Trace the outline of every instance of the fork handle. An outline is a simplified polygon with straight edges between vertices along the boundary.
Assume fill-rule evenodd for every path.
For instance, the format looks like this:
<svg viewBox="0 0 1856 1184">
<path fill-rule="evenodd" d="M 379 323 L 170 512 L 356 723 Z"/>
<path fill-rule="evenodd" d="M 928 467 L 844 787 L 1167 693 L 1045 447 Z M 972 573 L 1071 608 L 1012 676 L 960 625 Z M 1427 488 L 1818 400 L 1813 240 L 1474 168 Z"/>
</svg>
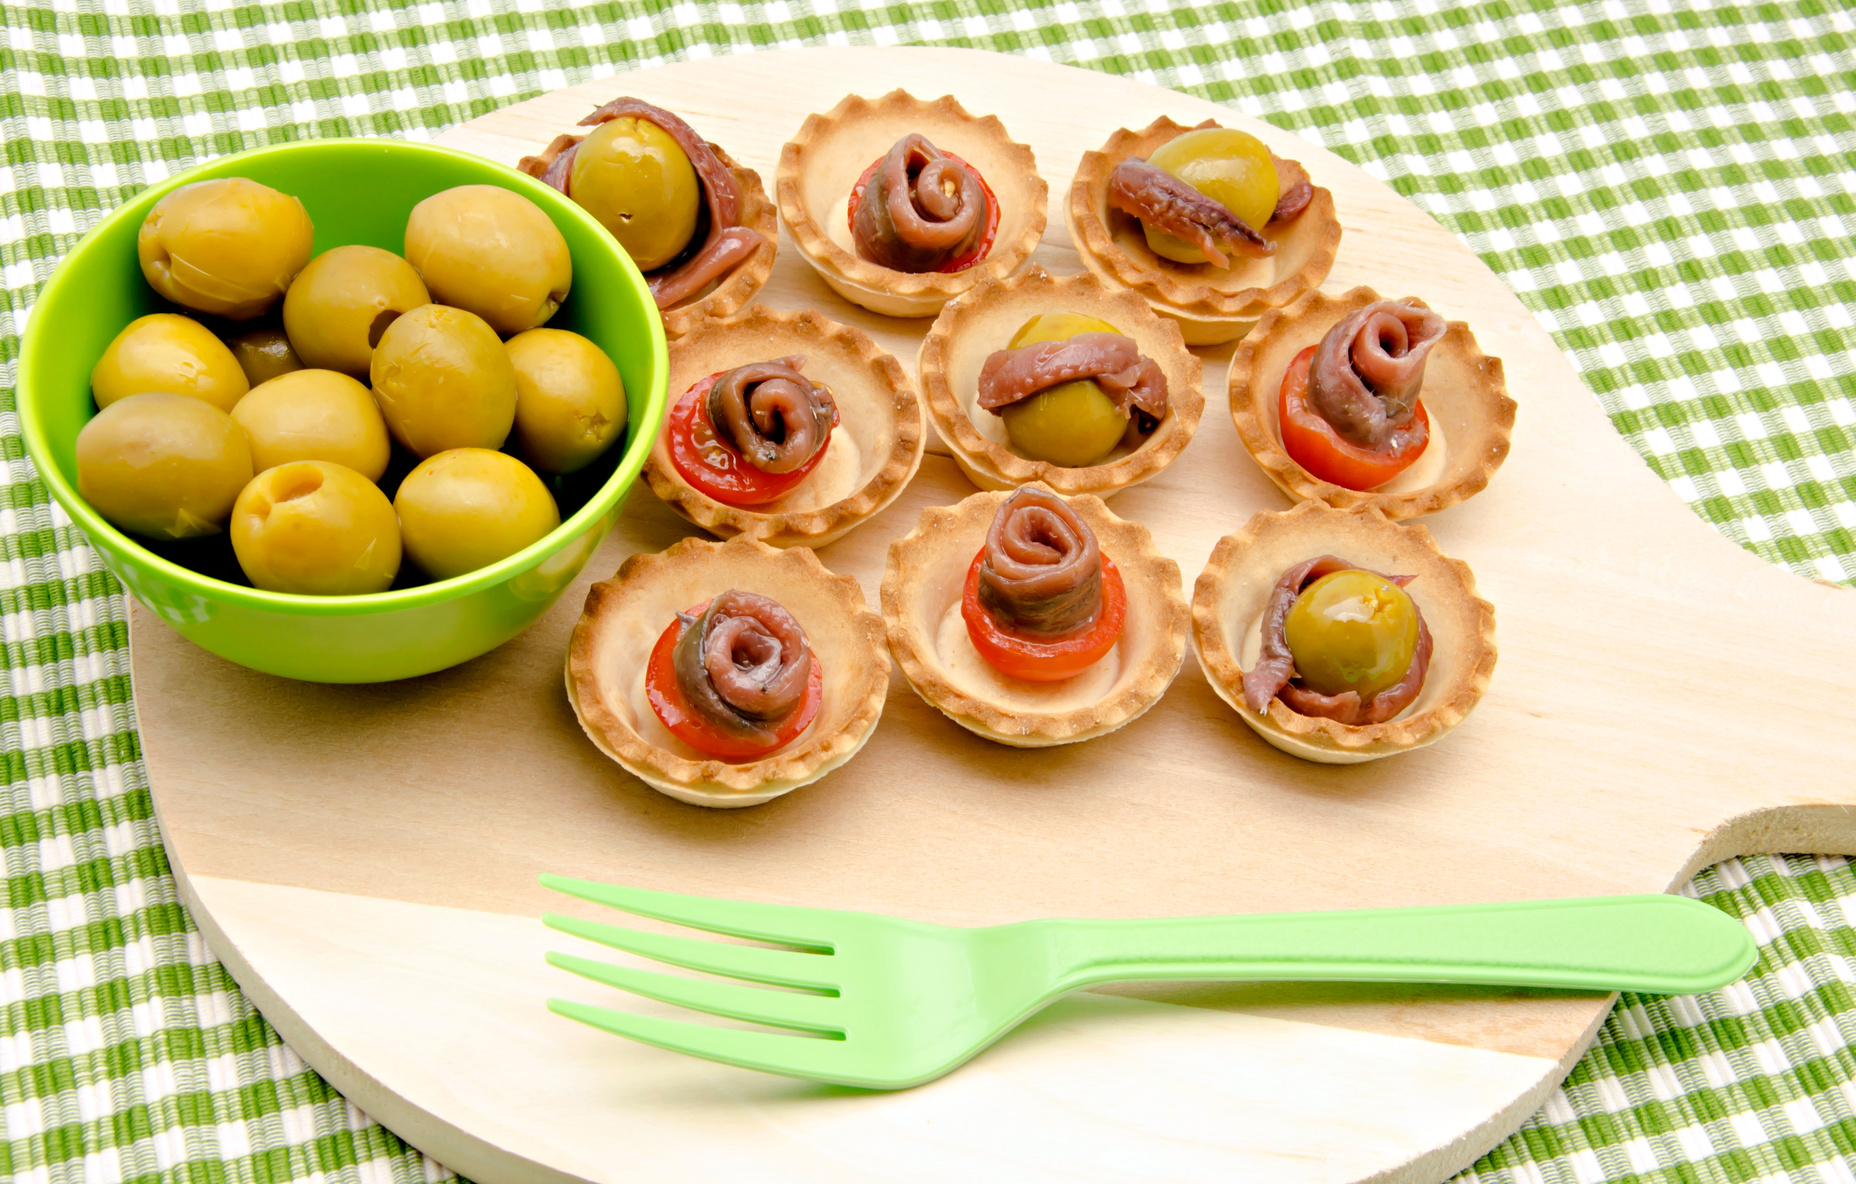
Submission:
<svg viewBox="0 0 1856 1184">
<path fill-rule="evenodd" d="M 1106 982 L 1151 979 L 1355 981 L 1457 983 L 1676 994 L 1716 989 L 1738 979 L 1757 959 L 1757 946 L 1744 925 L 1700 901 L 1668 895 L 1621 896 L 1372 910 L 1128 920 L 1057 920 L 1030 924 L 1047 927 L 1054 967 L 1068 990 Z"/>
</svg>

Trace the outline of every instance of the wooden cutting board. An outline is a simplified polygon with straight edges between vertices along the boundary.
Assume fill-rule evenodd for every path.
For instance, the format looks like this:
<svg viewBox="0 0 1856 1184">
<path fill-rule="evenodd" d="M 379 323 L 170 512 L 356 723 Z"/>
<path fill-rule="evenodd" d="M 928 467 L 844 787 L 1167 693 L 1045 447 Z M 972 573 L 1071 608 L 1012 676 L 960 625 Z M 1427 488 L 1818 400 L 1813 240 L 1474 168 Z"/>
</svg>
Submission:
<svg viewBox="0 0 1856 1184">
<path fill-rule="evenodd" d="M 543 951 L 578 944 L 539 926 L 543 909 L 573 909 L 536 885 L 541 871 L 749 899 L 868 909 L 956 924 L 1052 915 L 1133 916 L 1401 905 L 1665 890 L 1713 860 L 1753 850 L 1856 852 L 1847 704 L 1856 674 L 1856 595 L 1767 566 L 1699 522 L 1623 442 L 1546 333 L 1473 254 L 1415 207 L 1336 156 L 1222 107 L 1127 80 L 1022 59 L 945 49 L 814 49 L 694 61 L 573 88 L 498 111 L 446 134 L 444 142 L 513 163 L 607 98 L 634 93 L 677 111 L 771 184 L 782 141 L 848 92 L 952 93 L 1032 145 L 1052 193 L 1052 220 L 1035 260 L 1058 274 L 1080 271 L 1059 207 L 1081 152 L 1161 114 L 1247 127 L 1335 192 L 1346 235 L 1327 289 L 1421 295 L 1502 357 L 1520 410 L 1511 457 L 1484 494 L 1425 522 L 1446 552 L 1468 561 L 1497 612 L 1500 662 L 1481 708 L 1437 747 L 1360 767 L 1306 765 L 1263 745 L 1211 691 L 1192 661 L 1154 711 L 1112 737 L 1064 749 L 1018 752 L 977 740 L 921 703 L 896 675 L 879 732 L 857 760 L 820 783 L 757 809 L 710 812 L 659 796 L 599 755 L 577 730 L 558 673 L 585 583 L 690 531 L 640 485 L 580 584 L 526 634 L 483 659 L 422 680 L 367 688 L 301 685 L 250 673 L 191 647 L 138 608 L 131 619 L 135 691 L 149 776 L 176 877 L 215 952 L 294 1048 L 355 1103 L 446 1165 L 478 1180 L 1029 1181 L 1436 1181 L 1469 1163 L 1528 1117 L 1576 1060 L 1611 1004 L 1604 996 L 1490 990 L 1236 984 L 1132 988 L 1070 997 L 954 1075 L 910 1092 L 872 1095 L 737 1071 L 607 1037 L 543 1010 L 548 995 L 650 1008 L 543 965 Z M 1225 409 L 1226 348 L 1205 353 L 1208 407 L 1196 439 L 1172 468 L 1112 504 L 1148 524 L 1191 583 L 1218 537 L 1284 500 L 1243 452 Z M 902 499 L 820 556 L 875 597 L 886 548 L 921 512 L 971 492 L 938 443 Z M 862 325 L 912 368 L 924 322 L 883 321 L 838 300 L 785 242 L 763 301 Z"/>
</svg>

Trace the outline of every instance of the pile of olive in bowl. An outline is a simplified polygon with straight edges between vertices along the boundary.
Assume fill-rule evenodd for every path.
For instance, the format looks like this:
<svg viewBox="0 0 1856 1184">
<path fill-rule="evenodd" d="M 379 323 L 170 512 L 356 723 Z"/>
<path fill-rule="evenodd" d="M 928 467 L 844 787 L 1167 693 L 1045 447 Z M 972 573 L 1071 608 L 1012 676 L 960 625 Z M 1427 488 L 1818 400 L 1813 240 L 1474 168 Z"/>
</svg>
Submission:
<svg viewBox="0 0 1856 1184">
<path fill-rule="evenodd" d="M 558 194 L 502 166 L 448 150 L 397 142 L 322 141 L 230 156 L 140 196 L 89 234 L 49 282 L 27 327 L 19 392 L 28 448 L 50 488 L 136 597 L 201 646 L 258 670 L 323 681 L 375 681 L 437 670 L 495 647 L 533 620 L 570 582 L 608 527 L 665 414 L 663 333 L 642 277 L 596 222 Z"/>
</svg>

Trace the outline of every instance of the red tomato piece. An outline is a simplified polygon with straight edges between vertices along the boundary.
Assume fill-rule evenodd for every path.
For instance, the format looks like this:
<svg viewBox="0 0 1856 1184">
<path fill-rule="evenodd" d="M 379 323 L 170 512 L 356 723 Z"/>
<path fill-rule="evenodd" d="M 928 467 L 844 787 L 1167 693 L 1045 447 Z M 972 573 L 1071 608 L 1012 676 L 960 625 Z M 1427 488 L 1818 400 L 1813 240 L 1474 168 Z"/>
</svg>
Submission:
<svg viewBox="0 0 1856 1184">
<path fill-rule="evenodd" d="M 967 269 L 981 261 L 990 250 L 995 240 L 1000 217 L 999 205 L 996 196 L 982 174 L 953 153 L 942 151 L 944 155 L 971 169 L 978 180 L 988 200 L 988 214 L 987 223 L 974 250 L 965 255 L 953 258 L 933 270 L 937 273 L 956 273 Z M 880 157 L 863 172 L 850 194 L 847 210 L 847 219 L 853 225 L 867 186 L 884 157 Z"/>
<path fill-rule="evenodd" d="M 1095 621 L 1087 628 L 1049 639 L 1033 638 L 1003 627 L 979 601 L 978 578 L 984 555 L 984 548 L 976 556 L 966 577 L 962 601 L 962 614 L 974 647 L 989 664 L 1006 676 L 1034 682 L 1057 682 L 1076 676 L 1106 655 L 1119 638 L 1126 618 L 1126 590 L 1115 563 L 1102 554 L 1102 605 Z"/>
<path fill-rule="evenodd" d="M 1318 479 L 1352 490 L 1365 491 L 1384 485 L 1417 460 L 1425 450 L 1424 446 L 1393 459 L 1342 438 L 1309 402 L 1309 370 L 1317 347 L 1309 346 L 1294 357 L 1286 371 L 1279 395 L 1279 423 L 1283 446 L 1293 460 Z M 1415 415 L 1429 428 L 1428 414 L 1421 400 L 1414 406 Z"/>
<path fill-rule="evenodd" d="M 687 627 L 675 617 L 653 646 L 647 667 L 645 688 L 647 699 L 658 718 L 678 739 L 715 758 L 736 763 L 753 761 L 770 754 L 792 742 L 815 719 L 822 699 L 822 664 L 814 653 L 806 690 L 798 708 L 774 728 L 776 739 L 772 745 L 760 745 L 720 730 L 689 703 L 678 682 L 672 656 L 675 645 Z M 699 617 L 708 605 L 708 601 L 688 609 L 687 616 Z"/>
<path fill-rule="evenodd" d="M 724 370 L 699 381 L 675 404 L 666 426 L 667 442 L 672 462 L 685 481 L 710 498 L 727 505 L 745 507 L 767 504 L 790 492 L 818 467 L 829 448 L 829 442 L 803 465 L 789 473 L 771 475 L 753 466 L 726 440 L 719 435 L 707 411 L 707 395 Z"/>
</svg>

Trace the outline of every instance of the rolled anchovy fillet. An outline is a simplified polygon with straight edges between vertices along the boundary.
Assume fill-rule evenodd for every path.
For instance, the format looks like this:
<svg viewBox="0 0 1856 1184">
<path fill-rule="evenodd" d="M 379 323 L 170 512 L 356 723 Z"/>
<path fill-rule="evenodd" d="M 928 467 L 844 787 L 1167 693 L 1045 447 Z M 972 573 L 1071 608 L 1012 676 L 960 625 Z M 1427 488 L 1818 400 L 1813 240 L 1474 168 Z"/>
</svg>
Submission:
<svg viewBox="0 0 1856 1184">
<path fill-rule="evenodd" d="M 814 660 L 805 632 L 789 612 L 771 598 L 732 589 L 714 598 L 698 618 L 677 615 L 687 626 L 672 651 L 673 668 L 683 697 L 707 720 L 731 735 L 770 745 L 777 739 L 774 729 L 803 703 Z"/>
<path fill-rule="evenodd" d="M 1117 333 L 1089 332 L 1060 341 L 1039 342 L 1016 349 L 998 350 L 987 357 L 978 380 L 978 406 L 993 412 L 1048 388 L 1079 379 L 1095 379 L 1125 417 L 1136 408 L 1157 420 L 1164 417 L 1168 406 L 1168 385 L 1165 373 L 1153 360 L 1139 353 L 1138 344 L 1131 338 Z"/>
<path fill-rule="evenodd" d="M 975 169 L 940 152 L 920 133 L 911 133 L 894 144 L 869 179 L 850 228 L 859 255 L 892 271 L 927 273 L 972 252 L 984 233 L 990 214 L 988 197 Z"/>
<path fill-rule="evenodd" d="M 750 363 L 723 374 L 710 386 L 705 407 L 716 429 L 755 469 L 772 474 L 789 473 L 803 466 L 827 445 L 832 430 L 838 421 L 837 407 L 828 389 L 813 383 L 799 372 L 806 360 L 801 354 L 766 362 Z"/>
<path fill-rule="evenodd" d="M 1020 488 L 1003 502 L 988 530 L 978 577 L 979 600 L 997 621 L 1018 633 L 1052 637 L 1088 628 L 1095 622 L 1102 600 L 1101 556 L 1095 536 L 1061 497 L 1044 489 Z"/>
<path fill-rule="evenodd" d="M 1108 199 L 1111 206 L 1132 216 L 1154 230 L 1170 234 L 1201 250 L 1215 266 L 1229 267 L 1231 254 L 1265 257 L 1274 253 L 1275 246 L 1221 203 L 1145 160 L 1131 157 L 1119 163 L 1109 178 Z"/>
<path fill-rule="evenodd" d="M 1345 440 L 1394 456 L 1422 448 L 1429 434 L 1415 415 L 1426 359 L 1448 328 L 1439 313 L 1400 301 L 1378 301 L 1341 320 L 1322 338 L 1311 361 L 1309 375 L 1309 403 Z"/>
<path fill-rule="evenodd" d="M 601 106 L 579 123 L 589 127 L 622 117 L 640 117 L 664 130 L 682 148 L 697 173 L 704 196 L 707 230 L 700 241 L 670 263 L 648 274 L 647 281 L 659 310 L 670 308 L 694 295 L 751 255 L 763 240 L 757 231 L 739 224 L 742 197 L 732 175 L 709 144 L 677 115 L 633 97 L 621 97 Z M 540 156 L 525 157 L 517 164 L 520 170 L 538 178 L 571 197 L 570 177 L 573 157 L 583 136 L 561 135 L 551 142 Z"/>
<path fill-rule="evenodd" d="M 1304 211 L 1313 198 L 1313 186 L 1306 172 L 1298 162 L 1272 155 L 1272 160 L 1277 172 L 1279 184 L 1279 199 L 1268 223 L 1274 225 L 1292 221 Z"/>
<path fill-rule="evenodd" d="M 1293 657 L 1287 642 L 1286 622 L 1297 598 L 1310 583 L 1335 572 L 1361 569 L 1329 554 L 1288 568 L 1273 587 L 1262 618 L 1259 659 L 1252 669 L 1243 673 L 1242 686 L 1246 707 L 1262 715 L 1272 699 L 1280 697 L 1289 708 L 1303 715 L 1328 718 L 1353 727 L 1390 720 L 1412 702 L 1421 690 L 1433 645 L 1428 627 L 1418 612 L 1418 638 L 1412 659 L 1401 681 L 1364 700 L 1353 690 L 1330 696 L 1296 685 Z M 1379 576 L 1403 588 L 1414 576 Z"/>
</svg>

